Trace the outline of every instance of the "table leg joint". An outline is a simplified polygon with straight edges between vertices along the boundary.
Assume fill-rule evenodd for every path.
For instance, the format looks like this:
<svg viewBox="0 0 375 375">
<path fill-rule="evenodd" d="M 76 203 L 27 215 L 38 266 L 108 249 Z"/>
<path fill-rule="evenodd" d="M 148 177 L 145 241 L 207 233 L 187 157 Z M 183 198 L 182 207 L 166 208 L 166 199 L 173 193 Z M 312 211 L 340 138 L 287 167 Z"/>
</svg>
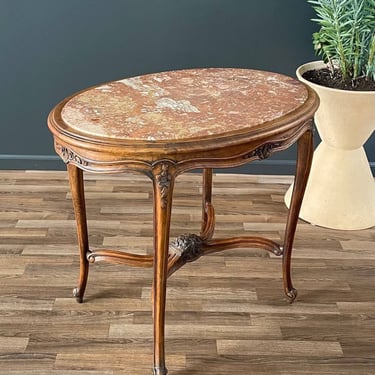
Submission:
<svg viewBox="0 0 375 375">
<path fill-rule="evenodd" d="M 192 262 L 199 258 L 202 254 L 202 247 L 203 241 L 201 237 L 195 234 L 185 234 L 178 237 L 172 242 L 170 247 L 169 252 L 172 256 L 175 255 L 179 257 L 184 262 Z"/>
</svg>

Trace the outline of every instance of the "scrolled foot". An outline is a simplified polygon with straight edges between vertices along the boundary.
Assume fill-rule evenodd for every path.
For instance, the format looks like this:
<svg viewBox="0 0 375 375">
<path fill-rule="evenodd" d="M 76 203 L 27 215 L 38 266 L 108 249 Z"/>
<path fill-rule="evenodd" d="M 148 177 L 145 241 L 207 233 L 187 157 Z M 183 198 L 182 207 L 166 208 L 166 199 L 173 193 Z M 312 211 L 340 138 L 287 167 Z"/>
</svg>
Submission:
<svg viewBox="0 0 375 375">
<path fill-rule="evenodd" d="M 154 367 L 153 370 L 153 375 L 167 375 L 168 371 L 165 367 L 161 368 L 162 367 Z"/>
<path fill-rule="evenodd" d="M 80 292 L 79 287 L 78 289 L 77 287 L 73 289 L 73 296 L 77 299 L 75 300 L 79 303 L 82 303 L 83 301 L 83 297 Z"/>
<path fill-rule="evenodd" d="M 285 293 L 289 303 L 293 303 L 296 298 L 298 294 L 297 290 L 294 288 L 289 289 L 291 290 L 286 291 L 286 293 Z"/>
</svg>

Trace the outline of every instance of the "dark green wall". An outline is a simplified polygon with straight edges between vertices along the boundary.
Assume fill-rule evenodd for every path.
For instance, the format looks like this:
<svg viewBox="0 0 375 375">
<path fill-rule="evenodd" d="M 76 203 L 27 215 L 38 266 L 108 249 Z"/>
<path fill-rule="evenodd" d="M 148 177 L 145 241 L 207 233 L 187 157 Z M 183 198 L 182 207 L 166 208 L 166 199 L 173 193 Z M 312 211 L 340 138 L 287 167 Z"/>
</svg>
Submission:
<svg viewBox="0 0 375 375">
<path fill-rule="evenodd" d="M 50 109 L 64 97 L 80 89 L 99 83 L 149 72 L 194 67 L 244 67 L 268 70 L 294 75 L 295 68 L 302 63 L 315 59 L 311 45 L 311 35 L 315 26 L 309 20 L 312 16 L 310 6 L 303 0 L 68 0 L 0 0 L 0 108 L 1 128 L 0 151 L 0 168 L 60 169 L 64 167 L 55 155 L 51 137 L 46 127 L 46 118 Z M 242 170 L 248 172 L 277 173 L 291 173 L 295 155 L 294 150 L 289 150 L 261 163 L 257 163 Z M 375 163 L 375 143 L 372 138 L 366 146 L 370 160 Z"/>
</svg>

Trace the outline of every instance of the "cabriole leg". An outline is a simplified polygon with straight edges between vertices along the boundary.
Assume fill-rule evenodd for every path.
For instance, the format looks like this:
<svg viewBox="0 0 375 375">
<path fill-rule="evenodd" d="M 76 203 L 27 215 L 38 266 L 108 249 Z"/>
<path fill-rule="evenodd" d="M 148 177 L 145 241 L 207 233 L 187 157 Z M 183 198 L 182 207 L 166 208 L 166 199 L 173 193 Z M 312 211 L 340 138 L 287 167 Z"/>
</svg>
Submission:
<svg viewBox="0 0 375 375">
<path fill-rule="evenodd" d="M 80 254 L 80 271 L 79 275 L 78 286 L 73 290 L 73 294 L 79 303 L 83 302 L 83 298 L 87 282 L 89 267 L 89 263 L 87 259 L 87 254 L 89 250 L 85 203 L 84 190 L 83 171 L 74 165 L 69 163 L 67 167 L 68 170 L 70 186 L 76 222 L 79 248 Z"/>
<path fill-rule="evenodd" d="M 202 185 L 203 189 L 202 198 L 202 214 L 201 237 L 202 239 L 207 240 L 211 239 L 213 235 L 215 227 L 215 217 L 214 208 L 212 202 L 212 186 L 213 172 L 211 168 L 204 168 L 203 171 L 203 181 Z"/>
<path fill-rule="evenodd" d="M 297 295 L 297 291 L 293 286 L 291 278 L 291 262 L 292 248 L 299 214 L 311 166 L 313 151 L 313 140 L 312 129 L 310 128 L 302 135 L 298 141 L 297 162 L 294 186 L 292 194 L 286 227 L 283 250 L 283 274 L 284 290 L 287 297 L 291 303 L 294 301 Z"/>
<path fill-rule="evenodd" d="M 164 343 L 166 294 L 166 290 L 168 271 L 168 261 L 169 237 L 174 181 L 175 177 L 171 166 L 165 162 L 155 166 L 153 171 L 154 203 L 154 268 L 153 291 L 153 308 L 154 330 L 154 360 L 153 375 L 167 375 L 167 370 L 165 363 L 165 347 Z"/>
</svg>

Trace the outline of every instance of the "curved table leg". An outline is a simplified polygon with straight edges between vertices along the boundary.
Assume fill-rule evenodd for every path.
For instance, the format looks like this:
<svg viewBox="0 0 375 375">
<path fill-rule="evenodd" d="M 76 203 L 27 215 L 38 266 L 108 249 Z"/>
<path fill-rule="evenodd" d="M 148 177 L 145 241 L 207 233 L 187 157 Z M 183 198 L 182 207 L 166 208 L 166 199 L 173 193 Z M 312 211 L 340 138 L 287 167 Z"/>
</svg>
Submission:
<svg viewBox="0 0 375 375">
<path fill-rule="evenodd" d="M 169 240 L 170 223 L 172 206 L 172 199 L 175 175 L 174 175 L 172 169 L 168 163 L 163 163 L 156 165 L 153 171 L 154 207 L 154 268 L 153 291 L 153 308 L 154 330 L 154 360 L 153 375 L 166 375 L 168 371 L 165 365 L 165 352 L 164 339 L 165 317 L 166 291 L 168 272 L 168 262 Z"/>
<path fill-rule="evenodd" d="M 291 304 L 294 301 L 297 295 L 297 291 L 293 286 L 291 278 L 291 259 L 292 249 L 299 213 L 311 166 L 313 151 L 313 140 L 312 129 L 308 129 L 300 138 L 298 141 L 297 162 L 295 180 L 288 216 L 285 233 L 283 252 L 283 273 L 284 291 Z"/>
<path fill-rule="evenodd" d="M 85 203 L 84 190 L 83 171 L 73 164 L 68 164 L 67 166 L 74 210 L 77 227 L 77 231 L 80 255 L 80 271 L 78 285 L 73 291 L 73 294 L 79 303 L 83 303 L 83 298 L 87 282 L 89 267 L 89 263 L 87 259 L 87 253 L 89 252 L 88 235 L 87 227 Z"/>
<path fill-rule="evenodd" d="M 203 178 L 202 209 L 202 214 L 201 237 L 202 239 L 207 240 L 212 239 L 215 227 L 215 217 L 214 208 L 212 202 L 212 182 L 213 172 L 211 168 L 204 168 L 203 171 Z"/>
</svg>

